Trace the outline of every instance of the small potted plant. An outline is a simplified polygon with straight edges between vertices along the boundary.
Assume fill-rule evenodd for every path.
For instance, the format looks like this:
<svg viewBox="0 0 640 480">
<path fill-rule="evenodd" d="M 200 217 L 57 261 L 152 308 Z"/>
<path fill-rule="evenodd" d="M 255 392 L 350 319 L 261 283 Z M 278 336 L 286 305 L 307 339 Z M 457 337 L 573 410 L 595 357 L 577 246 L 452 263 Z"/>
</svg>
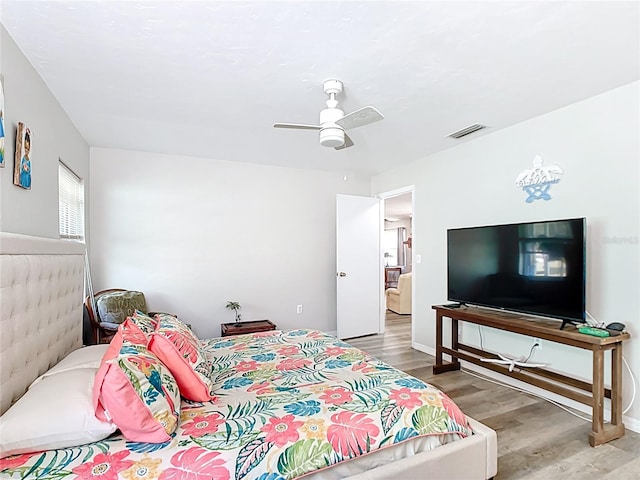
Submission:
<svg viewBox="0 0 640 480">
<path fill-rule="evenodd" d="M 226 303 L 226 308 L 234 311 L 235 315 L 235 319 L 236 323 L 240 322 L 241 318 L 241 314 L 239 312 L 240 308 L 241 310 L 241 306 L 238 302 L 232 301 L 228 301 L 227 305 Z"/>
</svg>

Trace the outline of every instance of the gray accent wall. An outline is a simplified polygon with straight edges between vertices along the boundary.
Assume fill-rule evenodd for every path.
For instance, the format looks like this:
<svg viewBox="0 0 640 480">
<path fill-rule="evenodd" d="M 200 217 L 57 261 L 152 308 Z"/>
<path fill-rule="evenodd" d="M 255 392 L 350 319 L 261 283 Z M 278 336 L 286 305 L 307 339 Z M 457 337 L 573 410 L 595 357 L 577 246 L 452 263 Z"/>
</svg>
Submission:
<svg viewBox="0 0 640 480">
<path fill-rule="evenodd" d="M 85 183 L 85 211 L 88 212 L 89 189 L 89 147 L 47 86 L 19 49 L 4 27 L 0 24 L 0 72 L 4 77 L 5 167 L 0 169 L 0 231 L 53 238 L 58 238 L 58 158 L 62 159 Z M 13 185 L 15 145 L 18 122 L 23 122 L 32 132 L 31 150 L 32 184 L 30 191 Z M 89 220 L 86 214 L 86 234 L 89 228 Z"/>
</svg>

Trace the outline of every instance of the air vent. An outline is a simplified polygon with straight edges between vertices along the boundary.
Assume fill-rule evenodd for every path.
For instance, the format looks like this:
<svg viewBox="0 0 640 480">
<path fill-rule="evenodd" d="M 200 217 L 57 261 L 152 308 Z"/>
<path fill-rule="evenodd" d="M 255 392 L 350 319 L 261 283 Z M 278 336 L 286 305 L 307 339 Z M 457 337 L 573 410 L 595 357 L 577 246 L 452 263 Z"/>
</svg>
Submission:
<svg viewBox="0 0 640 480">
<path fill-rule="evenodd" d="M 449 134 L 447 137 L 458 139 L 471 134 L 482 129 L 487 128 L 485 125 L 479 124 L 474 124 L 467 127 Z"/>
</svg>

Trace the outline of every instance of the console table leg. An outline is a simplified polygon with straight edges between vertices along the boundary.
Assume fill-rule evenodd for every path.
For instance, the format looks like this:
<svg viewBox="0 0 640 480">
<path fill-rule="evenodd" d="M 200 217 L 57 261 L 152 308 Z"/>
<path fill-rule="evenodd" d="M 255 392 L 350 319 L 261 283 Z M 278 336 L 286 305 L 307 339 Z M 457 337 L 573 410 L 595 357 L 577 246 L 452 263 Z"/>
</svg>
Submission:
<svg viewBox="0 0 640 480">
<path fill-rule="evenodd" d="M 439 368 L 443 366 L 442 348 L 443 336 L 442 329 L 442 325 L 443 319 L 442 315 L 438 313 L 436 316 L 436 358 L 435 367 Z"/>
<path fill-rule="evenodd" d="M 452 319 L 451 322 L 452 327 L 451 330 L 452 346 L 450 347 L 454 350 L 457 350 L 459 345 L 458 340 L 459 340 L 458 335 L 458 320 L 456 319 Z M 457 361 L 457 358 L 454 358 L 455 361 Z"/>
<path fill-rule="evenodd" d="M 443 357 L 443 316 L 439 311 L 436 315 L 436 359 L 435 364 L 432 369 L 434 375 L 437 374 L 460 369 L 460 364 L 458 358 L 453 357 L 451 363 L 444 364 Z M 454 349 L 458 349 L 458 343 L 457 328 L 458 322 L 456 319 L 452 319 L 452 344 Z"/>
<path fill-rule="evenodd" d="M 622 437 L 625 432 L 625 427 L 622 421 L 623 408 L 622 407 L 622 369 L 623 365 L 622 350 L 622 343 L 612 348 L 611 355 L 611 423 L 603 442 Z"/>
<path fill-rule="evenodd" d="M 603 412 L 604 394 L 604 354 L 603 350 L 599 348 L 593 349 L 592 382 L 592 395 L 593 399 L 592 412 L 592 431 L 589 436 L 589 443 L 593 446 L 599 445 L 604 428 Z"/>
<path fill-rule="evenodd" d="M 622 345 L 612 348 L 611 355 L 611 424 L 615 426 L 622 425 L 622 397 L 620 393 L 622 390 L 622 368 L 623 364 L 622 353 Z"/>
<path fill-rule="evenodd" d="M 604 421 L 604 349 L 600 347 L 593 350 L 593 371 L 592 390 L 593 404 L 592 431 L 589 435 L 589 444 L 594 447 L 623 436 L 625 429 L 622 419 L 621 391 L 622 385 L 622 354 L 621 345 L 611 348 L 611 421 L 610 425 L 605 426 Z"/>
</svg>

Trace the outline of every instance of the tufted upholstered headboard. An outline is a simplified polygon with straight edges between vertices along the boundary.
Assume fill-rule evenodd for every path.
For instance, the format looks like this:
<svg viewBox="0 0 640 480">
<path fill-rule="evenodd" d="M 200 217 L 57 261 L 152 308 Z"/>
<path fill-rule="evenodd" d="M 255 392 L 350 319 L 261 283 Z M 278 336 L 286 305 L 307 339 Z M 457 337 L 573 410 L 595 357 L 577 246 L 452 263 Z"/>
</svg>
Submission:
<svg viewBox="0 0 640 480">
<path fill-rule="evenodd" d="M 82 312 L 84 277 L 84 244 L 75 242 L 0 232 L 0 414 L 4 413 L 26 390 L 33 380 L 54 365 L 68 353 L 82 346 Z"/>
</svg>

